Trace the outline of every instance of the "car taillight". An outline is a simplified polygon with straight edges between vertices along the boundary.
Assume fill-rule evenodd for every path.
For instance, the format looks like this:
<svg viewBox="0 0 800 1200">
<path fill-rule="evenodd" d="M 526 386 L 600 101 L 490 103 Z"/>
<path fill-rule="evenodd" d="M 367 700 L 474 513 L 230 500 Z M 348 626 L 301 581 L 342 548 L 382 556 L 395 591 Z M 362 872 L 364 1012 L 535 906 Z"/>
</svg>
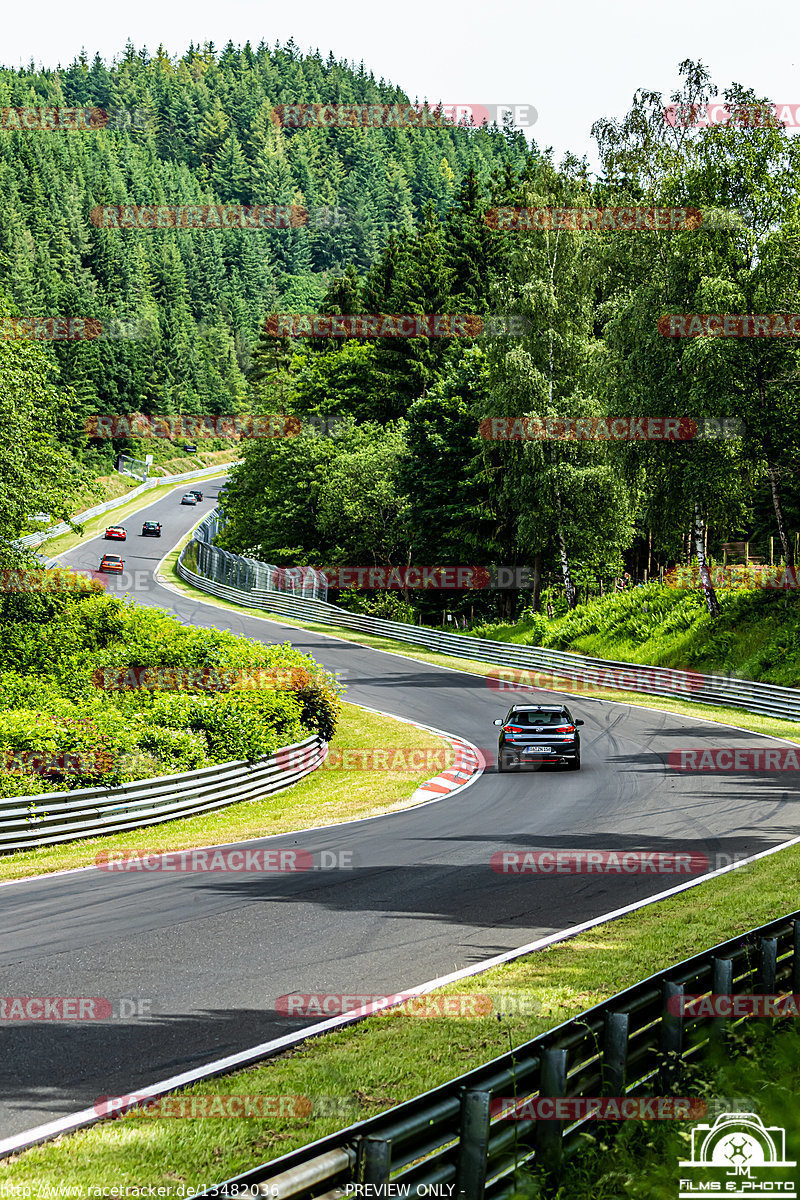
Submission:
<svg viewBox="0 0 800 1200">
<path fill-rule="evenodd" d="M 568 733 L 575 732 L 575 725 L 564 725 L 562 726 L 556 727 L 555 732 L 564 733 Z"/>
<path fill-rule="evenodd" d="M 522 732 L 522 728 L 513 726 L 504 726 L 504 732 L 514 732 L 512 733 Z"/>
</svg>

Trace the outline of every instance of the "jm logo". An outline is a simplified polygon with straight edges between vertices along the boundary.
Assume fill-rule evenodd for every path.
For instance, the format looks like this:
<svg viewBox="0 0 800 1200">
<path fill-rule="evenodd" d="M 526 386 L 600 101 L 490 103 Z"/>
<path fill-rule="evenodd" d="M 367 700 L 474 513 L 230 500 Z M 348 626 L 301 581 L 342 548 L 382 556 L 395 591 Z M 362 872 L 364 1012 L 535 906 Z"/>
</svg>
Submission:
<svg viewBox="0 0 800 1200">
<path fill-rule="evenodd" d="M 777 1126 L 766 1127 L 759 1116 L 750 1112 L 723 1112 L 712 1125 L 699 1123 L 691 1131 L 691 1159 L 678 1162 L 681 1170 L 679 1200 L 689 1200 L 713 1192 L 721 1192 L 730 1197 L 750 1197 L 755 1189 L 797 1200 L 793 1169 L 798 1163 L 786 1159 L 785 1130 Z"/>
</svg>

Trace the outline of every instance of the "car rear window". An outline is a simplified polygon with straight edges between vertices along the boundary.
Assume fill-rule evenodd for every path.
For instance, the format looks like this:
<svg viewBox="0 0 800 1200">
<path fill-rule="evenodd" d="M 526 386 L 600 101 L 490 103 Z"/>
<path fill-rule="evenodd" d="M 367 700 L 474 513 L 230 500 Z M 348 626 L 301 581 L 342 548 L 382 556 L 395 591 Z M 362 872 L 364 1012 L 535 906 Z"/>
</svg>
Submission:
<svg viewBox="0 0 800 1200">
<path fill-rule="evenodd" d="M 565 723 L 566 719 L 564 712 L 543 711 L 539 712 L 523 712 L 513 713 L 509 719 L 510 723 L 525 726 L 538 726 L 559 725 Z"/>
</svg>

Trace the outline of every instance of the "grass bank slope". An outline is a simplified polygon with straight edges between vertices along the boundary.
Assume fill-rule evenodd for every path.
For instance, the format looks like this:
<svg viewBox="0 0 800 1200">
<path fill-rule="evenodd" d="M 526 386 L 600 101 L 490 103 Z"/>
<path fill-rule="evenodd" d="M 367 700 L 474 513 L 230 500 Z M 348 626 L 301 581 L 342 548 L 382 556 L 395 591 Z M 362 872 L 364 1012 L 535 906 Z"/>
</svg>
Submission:
<svg viewBox="0 0 800 1200">
<path fill-rule="evenodd" d="M 655 583 L 593 600 L 551 621 L 541 614 L 528 614 L 515 624 L 491 624 L 473 630 L 474 636 L 524 645 L 537 645 L 615 660 L 713 673 L 731 673 L 740 677 L 787 686 L 800 686 L 800 598 L 796 594 L 765 591 L 719 590 L 722 614 L 713 621 L 707 613 L 701 593 L 670 588 Z"/>
</svg>

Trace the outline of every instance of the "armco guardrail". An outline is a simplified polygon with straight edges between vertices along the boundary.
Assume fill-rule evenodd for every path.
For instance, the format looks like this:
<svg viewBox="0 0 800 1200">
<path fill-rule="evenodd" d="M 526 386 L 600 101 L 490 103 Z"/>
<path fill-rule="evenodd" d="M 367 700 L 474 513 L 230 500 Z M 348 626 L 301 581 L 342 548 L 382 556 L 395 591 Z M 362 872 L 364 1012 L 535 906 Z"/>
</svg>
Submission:
<svg viewBox="0 0 800 1200">
<path fill-rule="evenodd" d="M 557 1181 L 563 1159 L 576 1149 L 590 1120 L 504 1119 L 500 1110 L 511 1108 L 508 1100 L 672 1095 L 680 1084 L 679 1065 L 699 1062 L 725 1029 L 748 1018 L 680 1017 L 684 994 L 783 994 L 800 992 L 800 911 L 732 939 L 652 976 L 564 1024 L 435 1089 L 205 1191 L 202 1197 L 278 1197 L 282 1200 L 300 1200 L 341 1195 L 348 1185 L 372 1185 L 356 1195 L 452 1196 L 469 1200 L 499 1200 L 514 1193 L 520 1169 L 545 1167 Z M 708 1101 L 707 1115 L 714 1116 L 714 1101 Z M 704 1119 L 698 1105 L 694 1119 Z"/>
<path fill-rule="evenodd" d="M 79 522 L 122 506 L 152 488 L 166 484 L 177 484 L 186 480 L 221 474 L 237 464 L 233 463 L 224 463 L 173 476 L 156 477 L 152 479 L 122 496 L 93 507 L 76 515 L 75 520 Z M 43 531 L 31 533 L 16 540 L 16 545 L 25 548 L 32 548 L 46 541 L 71 531 L 67 523 L 60 523 Z"/>
<path fill-rule="evenodd" d="M 464 658 L 530 673 L 530 684 L 548 691 L 575 691 L 589 693 L 602 689 L 643 692 L 649 695 L 673 697 L 800 721 L 800 690 L 731 677 L 710 675 L 595 658 L 538 647 L 514 645 L 354 614 L 325 601 L 305 600 L 275 591 L 254 590 L 246 592 L 210 580 L 184 566 L 185 549 L 177 565 L 178 574 L 189 584 L 225 600 L 303 621 L 342 627 L 413 644 L 456 658 Z M 545 673 L 551 678 L 537 683 L 536 673 Z"/>
<path fill-rule="evenodd" d="M 247 800 L 255 800 L 287 787 L 303 778 L 320 766 L 327 753 L 327 745 L 316 734 L 296 744 L 282 748 L 276 754 L 251 762 L 240 761 L 207 767 L 196 771 L 129 783 L 112 789 L 84 789 L 41 794 L 36 796 L 0 798 L 0 853 L 21 850 L 134 829 L 204 812 Z"/>
</svg>

